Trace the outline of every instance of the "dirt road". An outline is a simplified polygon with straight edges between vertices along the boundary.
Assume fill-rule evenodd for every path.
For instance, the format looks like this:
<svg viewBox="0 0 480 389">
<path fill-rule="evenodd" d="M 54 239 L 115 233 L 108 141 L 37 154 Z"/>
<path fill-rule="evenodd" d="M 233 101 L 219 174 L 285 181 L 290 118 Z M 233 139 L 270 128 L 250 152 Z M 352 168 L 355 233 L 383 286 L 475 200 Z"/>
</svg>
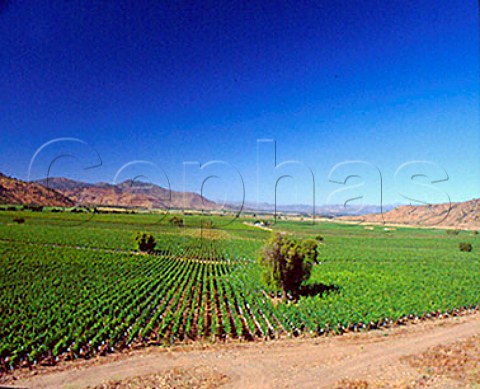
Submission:
<svg viewBox="0 0 480 389">
<path fill-rule="evenodd" d="M 406 382 L 417 379 L 420 373 L 406 363 L 404 357 L 419 354 L 434 346 L 445 345 L 480 335 L 480 314 L 474 314 L 463 317 L 432 321 L 393 329 L 373 331 L 369 333 L 353 334 L 328 338 L 296 339 L 244 344 L 211 346 L 203 350 L 167 350 L 156 348 L 135 352 L 129 355 L 115 355 L 104 357 L 94 361 L 71 363 L 62 371 L 41 372 L 40 374 L 15 381 L 15 386 L 40 388 L 49 387 L 81 388 L 98 385 L 109 380 L 122 381 L 133 377 L 165 373 L 175 368 L 181 369 L 204 368 L 213 370 L 227 377 L 225 387 L 240 388 L 332 388 L 342 380 L 358 379 L 379 383 Z M 445 387 L 451 387 L 456 385 L 451 382 Z"/>
</svg>

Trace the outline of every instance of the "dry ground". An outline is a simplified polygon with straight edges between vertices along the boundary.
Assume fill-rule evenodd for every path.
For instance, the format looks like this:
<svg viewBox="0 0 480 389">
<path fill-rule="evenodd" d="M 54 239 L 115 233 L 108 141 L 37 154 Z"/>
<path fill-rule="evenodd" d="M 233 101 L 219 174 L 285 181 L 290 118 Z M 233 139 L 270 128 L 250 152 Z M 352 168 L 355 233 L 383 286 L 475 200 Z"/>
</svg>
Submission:
<svg viewBox="0 0 480 389">
<path fill-rule="evenodd" d="M 448 388 L 480 387 L 480 314 L 473 314 L 468 316 L 431 321 L 392 329 L 325 338 L 297 339 L 253 343 L 181 347 L 173 349 L 151 348 L 123 354 L 114 354 L 89 361 L 74 362 L 33 372 L 19 371 L 15 382 L 10 375 L 6 383 L 20 387 L 49 388 L 146 388 L 212 388 L 216 387 L 245 388 L 421 388 L 429 387 Z"/>
</svg>

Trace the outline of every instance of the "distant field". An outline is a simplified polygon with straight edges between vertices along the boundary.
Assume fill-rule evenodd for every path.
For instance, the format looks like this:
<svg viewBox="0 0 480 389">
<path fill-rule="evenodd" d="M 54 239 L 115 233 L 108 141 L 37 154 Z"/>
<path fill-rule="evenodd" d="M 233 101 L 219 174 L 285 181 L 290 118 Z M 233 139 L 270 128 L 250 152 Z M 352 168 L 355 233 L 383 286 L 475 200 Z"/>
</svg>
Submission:
<svg viewBox="0 0 480 389">
<path fill-rule="evenodd" d="M 320 252 L 321 264 L 315 266 L 310 282 L 312 289 L 327 292 L 301 298 L 298 304 L 285 304 L 272 297 L 274 293 L 263 286 L 255 256 L 271 232 L 245 225 L 241 219 L 233 221 L 227 216 L 210 218 L 211 223 L 198 216 L 184 216 L 185 228 L 171 225 L 169 215 L 85 214 L 17 211 L 0 211 L 0 369 L 7 370 L 23 365 L 39 363 L 54 363 L 60 359 L 85 358 L 123 348 L 157 344 L 168 345 L 184 341 L 223 341 L 227 339 L 251 340 L 299 335 L 309 336 L 359 330 L 404 322 L 410 317 L 474 307 L 480 304 L 480 274 L 479 235 L 464 231 L 452 236 L 441 230 L 403 228 L 387 231 L 380 226 L 370 230 L 361 225 L 345 225 L 326 222 L 313 225 L 305 222 L 280 222 L 272 228 L 301 237 L 324 237 Z M 157 255 L 135 254 L 132 236 L 137 231 L 149 231 L 157 239 Z M 458 242 L 470 242 L 474 248 L 471 253 L 459 252 Z M 13 219 L 24 219 L 24 223 L 18 224 Z"/>
</svg>

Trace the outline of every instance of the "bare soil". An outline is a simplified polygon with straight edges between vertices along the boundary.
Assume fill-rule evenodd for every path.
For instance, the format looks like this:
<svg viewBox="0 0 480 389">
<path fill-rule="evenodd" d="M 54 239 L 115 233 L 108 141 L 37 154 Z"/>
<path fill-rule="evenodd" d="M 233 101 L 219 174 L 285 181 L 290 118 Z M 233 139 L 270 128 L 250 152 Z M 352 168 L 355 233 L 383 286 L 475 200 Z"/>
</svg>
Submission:
<svg viewBox="0 0 480 389">
<path fill-rule="evenodd" d="M 139 376 L 123 380 L 109 380 L 91 389 L 119 389 L 142 388 L 172 388 L 179 389 L 200 388 L 205 389 L 216 388 L 224 384 L 228 383 L 228 377 L 223 374 L 219 373 L 214 369 L 203 366 L 199 366 L 192 368 L 174 368 L 162 373 L 143 376 Z"/>
<path fill-rule="evenodd" d="M 466 316 L 435 320 L 384 330 L 371 331 L 367 333 L 352 333 L 341 336 L 307 339 L 285 339 L 276 341 L 243 343 L 237 342 L 209 345 L 195 343 L 187 347 L 162 348 L 156 347 L 121 354 L 117 353 L 87 361 L 68 362 L 54 367 L 42 367 L 34 371 L 22 370 L 3 378 L 5 383 L 19 387 L 47 388 L 144 388 L 221 387 L 240 388 L 422 388 L 428 387 L 449 388 L 479 387 L 480 381 L 480 315 L 476 313 Z"/>
</svg>

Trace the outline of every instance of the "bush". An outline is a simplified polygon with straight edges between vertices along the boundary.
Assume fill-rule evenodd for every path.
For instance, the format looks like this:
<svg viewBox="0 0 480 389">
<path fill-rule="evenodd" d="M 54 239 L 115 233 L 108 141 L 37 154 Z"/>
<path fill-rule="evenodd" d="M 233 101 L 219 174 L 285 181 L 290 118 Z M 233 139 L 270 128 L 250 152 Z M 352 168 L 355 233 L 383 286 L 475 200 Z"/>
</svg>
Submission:
<svg viewBox="0 0 480 389">
<path fill-rule="evenodd" d="M 270 288 L 281 290 L 285 301 L 289 293 L 296 301 L 299 294 L 302 284 L 308 280 L 311 274 L 313 264 L 317 262 L 317 249 L 318 245 L 316 241 L 311 239 L 302 241 L 298 241 L 277 233 L 267 242 L 262 251 L 260 257 L 260 264 L 264 267 L 263 280 Z"/>
<path fill-rule="evenodd" d="M 139 251 L 144 252 L 153 253 L 154 249 L 155 249 L 156 243 L 155 239 L 151 234 L 143 232 L 137 232 L 134 238 L 137 248 Z"/>
<path fill-rule="evenodd" d="M 470 243 L 462 242 L 460 244 L 459 242 L 459 247 L 460 251 L 467 252 L 471 252 L 472 250 L 472 245 Z"/>
<path fill-rule="evenodd" d="M 81 208 L 74 208 L 69 211 L 72 213 L 82 213 L 86 212 L 85 209 Z"/>
<path fill-rule="evenodd" d="M 203 228 L 208 229 L 212 229 L 214 228 L 214 224 L 212 220 L 206 219 L 208 220 L 202 221 L 201 226 Z"/>
<path fill-rule="evenodd" d="M 21 210 L 23 210 L 35 212 L 42 212 L 43 210 L 43 206 L 35 205 L 25 205 L 23 206 L 22 206 Z"/>
<path fill-rule="evenodd" d="M 316 241 L 321 242 L 324 240 L 324 237 L 320 235 L 317 235 L 315 238 Z"/>
<path fill-rule="evenodd" d="M 185 225 L 183 219 L 176 216 L 173 216 L 169 221 L 169 223 L 175 226 L 182 227 Z"/>
<path fill-rule="evenodd" d="M 26 221 L 25 220 L 24 218 L 14 218 L 13 221 L 14 222 L 18 224 L 22 224 Z"/>
<path fill-rule="evenodd" d="M 446 233 L 449 235 L 458 235 L 460 232 L 460 230 L 446 230 Z"/>
<path fill-rule="evenodd" d="M 3 207 L 3 210 L 6 211 L 17 211 L 17 207 L 13 206 L 6 206 L 8 207 Z"/>
</svg>

